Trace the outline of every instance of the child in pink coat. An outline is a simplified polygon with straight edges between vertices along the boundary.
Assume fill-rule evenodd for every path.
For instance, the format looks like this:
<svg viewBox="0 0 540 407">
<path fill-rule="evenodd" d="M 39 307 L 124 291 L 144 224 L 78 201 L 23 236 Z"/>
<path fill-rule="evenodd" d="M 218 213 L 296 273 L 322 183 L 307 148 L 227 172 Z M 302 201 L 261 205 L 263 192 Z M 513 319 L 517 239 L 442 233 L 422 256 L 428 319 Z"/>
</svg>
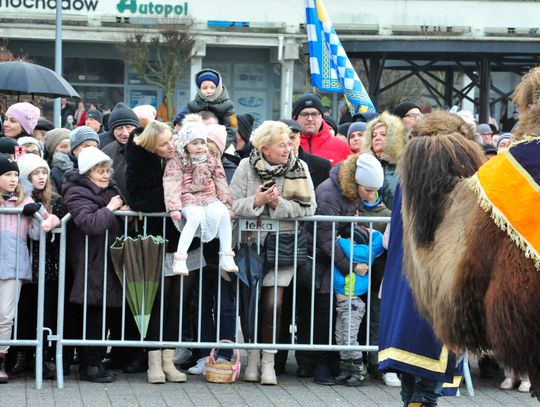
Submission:
<svg viewBox="0 0 540 407">
<path fill-rule="evenodd" d="M 237 272 L 238 268 L 233 260 L 231 218 L 235 216 L 231 209 L 232 200 L 231 195 L 220 159 L 208 152 L 206 127 L 200 123 L 187 123 L 181 130 L 176 142 L 177 152 L 173 158 L 167 161 L 163 178 L 166 209 L 179 229 L 183 224 L 173 267 L 173 273 L 187 276 L 188 270 L 186 263 L 188 249 L 196 234 L 200 234 L 202 242 L 208 242 L 218 236 L 220 241 L 220 268 L 228 272 Z"/>
</svg>

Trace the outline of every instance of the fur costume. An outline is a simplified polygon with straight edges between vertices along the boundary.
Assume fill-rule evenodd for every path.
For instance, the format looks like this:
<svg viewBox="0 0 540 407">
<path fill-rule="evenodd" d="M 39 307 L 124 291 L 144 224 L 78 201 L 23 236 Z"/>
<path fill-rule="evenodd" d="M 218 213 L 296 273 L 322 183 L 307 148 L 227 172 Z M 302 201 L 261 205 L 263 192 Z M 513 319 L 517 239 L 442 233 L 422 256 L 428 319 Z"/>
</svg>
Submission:
<svg viewBox="0 0 540 407">
<path fill-rule="evenodd" d="M 403 156 L 400 167 L 403 190 L 403 230 L 407 275 L 420 310 L 431 323 L 438 338 L 452 350 L 470 349 L 474 351 L 493 350 L 498 359 L 518 373 L 530 375 L 532 394 L 538 396 L 540 388 L 540 354 L 537 350 L 540 331 L 538 312 L 540 308 L 540 271 L 520 242 L 514 242 L 511 234 L 481 197 L 470 178 L 476 173 L 483 160 L 479 146 L 468 140 L 456 129 L 451 132 L 443 128 L 449 120 L 442 120 L 444 113 L 437 113 L 441 119 L 434 129 L 427 125 L 431 115 L 427 116 L 415 131 Z M 514 94 L 514 102 L 522 113 L 516 134 L 517 138 L 540 137 L 540 68 L 536 68 L 524 77 Z M 506 194 L 510 200 L 516 191 L 507 189 Z M 536 213 L 531 213 L 530 222 L 537 223 Z"/>
</svg>

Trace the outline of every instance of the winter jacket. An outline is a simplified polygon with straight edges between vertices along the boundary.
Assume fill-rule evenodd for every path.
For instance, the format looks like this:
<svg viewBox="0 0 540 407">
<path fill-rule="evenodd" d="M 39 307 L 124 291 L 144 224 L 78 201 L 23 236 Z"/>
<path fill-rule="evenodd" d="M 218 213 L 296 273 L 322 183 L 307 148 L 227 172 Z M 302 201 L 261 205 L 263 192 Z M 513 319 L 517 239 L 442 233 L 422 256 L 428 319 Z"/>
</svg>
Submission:
<svg viewBox="0 0 540 407">
<path fill-rule="evenodd" d="M 183 163 L 183 157 L 176 153 L 174 157 L 167 161 L 165 168 L 163 180 L 165 203 L 166 208 L 168 212 L 177 210 L 181 211 L 184 206 L 205 206 L 218 200 L 231 209 L 232 200 L 230 191 L 227 182 L 224 170 L 220 160 L 216 158 L 213 154 L 209 154 L 206 162 L 194 165 Z"/>
<path fill-rule="evenodd" d="M 120 190 L 123 196 L 127 196 L 126 175 L 127 164 L 126 162 L 125 153 L 126 145 L 118 143 L 115 139 L 115 141 L 102 148 L 102 151 L 110 157 L 113 161 L 112 165 L 113 171 L 112 177 L 115 182 Z"/>
<path fill-rule="evenodd" d="M 315 189 L 324 181 L 329 178 L 329 173 L 332 167 L 329 160 L 325 159 L 316 155 L 307 153 L 302 147 L 299 147 L 298 153 L 298 157 L 306 163 L 309 169 L 313 184 Z"/>
<path fill-rule="evenodd" d="M 72 218 L 68 225 L 68 263 L 74 276 L 74 281 L 70 296 L 70 302 L 84 304 L 85 263 L 88 262 L 87 289 L 87 305 L 101 306 L 103 299 L 103 290 L 105 278 L 107 283 L 107 306 L 118 307 L 122 306 L 122 290 L 110 259 L 109 250 L 105 248 L 105 236 L 108 229 L 107 248 L 111 246 L 116 238 L 122 234 L 122 222 L 106 206 L 114 195 L 122 195 L 113 181 L 107 188 L 103 189 L 94 184 L 88 177 L 74 170 L 67 173 L 64 188 L 64 203 Z M 88 256 L 85 260 L 85 241 L 88 241 Z M 107 268 L 105 276 L 104 262 L 107 258 Z"/>
<path fill-rule="evenodd" d="M 397 172 L 397 164 L 401 155 L 405 148 L 407 140 L 407 133 L 400 118 L 387 112 L 384 112 L 369 123 L 364 135 L 364 141 L 362 147 L 362 152 L 370 152 L 378 158 L 383 168 L 384 174 L 384 182 L 382 187 L 379 192 L 383 201 L 387 208 L 392 208 L 394 193 L 397 186 L 399 176 Z M 373 130 L 382 124 L 386 125 L 387 129 L 387 133 L 385 145 L 382 154 L 377 157 L 372 148 Z"/>
<path fill-rule="evenodd" d="M 29 217 L 20 215 L 20 226 L 18 231 L 19 214 L 14 214 L 0 213 L 0 280 L 16 279 L 18 266 L 18 276 L 21 281 L 27 280 L 31 280 L 31 272 L 30 255 L 27 242 L 28 237 L 34 240 L 38 240 L 40 236 L 40 227 L 39 222 Z M 23 208 L 26 204 L 34 202 L 29 196 L 26 196 L 20 205 L 16 206 L 17 197 L 13 196 L 6 201 L 0 198 L 0 208 Z"/>
<path fill-rule="evenodd" d="M 264 183 L 254 170 L 250 163 L 248 158 L 242 159 L 234 175 L 230 185 L 233 201 L 233 209 L 236 215 L 242 217 L 255 218 L 261 215 L 274 219 L 291 219 L 291 221 L 283 221 L 279 223 L 280 232 L 290 231 L 295 229 L 295 223 L 293 220 L 299 217 L 310 216 L 314 214 L 317 206 L 311 178 L 307 177 L 310 183 L 311 203 L 309 207 L 304 207 L 292 200 L 286 200 L 280 196 L 278 204 L 275 209 L 266 205 L 254 208 L 255 195 L 258 187 Z M 284 177 L 280 177 L 273 180 L 281 194 L 283 191 Z M 308 174 L 309 172 L 306 162 L 300 161 L 305 170 Z M 266 234 L 261 232 L 261 239 L 264 240 Z"/>
<path fill-rule="evenodd" d="M 237 124 L 237 120 L 234 111 L 234 106 L 226 89 L 223 85 L 221 75 L 216 71 L 209 69 L 204 69 L 204 71 L 211 71 L 219 77 L 219 83 L 214 94 L 209 98 L 203 96 L 198 85 L 197 88 L 197 94 L 194 99 L 187 104 L 187 109 L 189 113 L 198 113 L 202 111 L 211 111 L 217 116 L 219 123 L 225 126 L 227 130 L 227 137 L 225 149 L 232 143 L 234 143 L 235 139 Z M 194 78 L 194 82 L 199 74 L 197 73 Z"/>
<path fill-rule="evenodd" d="M 45 274 L 45 282 L 58 281 L 59 251 L 60 239 L 51 232 L 46 234 Z M 39 277 L 39 252 L 41 242 L 37 241 L 32 244 L 32 283 L 37 284 Z M 53 195 L 51 199 L 52 214 L 57 216 L 60 220 L 65 216 L 67 212 L 63 204 L 62 196 L 57 195 Z M 41 196 L 37 195 L 34 190 L 33 199 L 37 202 L 41 202 Z"/>
<path fill-rule="evenodd" d="M 164 197 L 163 179 L 165 163 L 160 157 L 139 146 L 133 142 L 135 133 L 132 133 L 127 143 L 125 152 L 126 166 L 126 196 L 127 202 L 131 209 L 135 211 L 146 212 L 166 212 Z M 179 233 L 169 216 L 165 221 L 166 228 L 167 252 L 175 252 L 178 245 Z M 147 235 L 163 236 L 163 218 L 148 217 L 146 221 Z M 139 232 L 143 233 L 144 222 L 139 221 Z"/>
<path fill-rule="evenodd" d="M 329 160 L 331 165 L 334 166 L 338 163 L 347 158 L 351 153 L 349 145 L 344 141 L 331 135 L 328 124 L 323 120 L 322 125 L 319 131 L 316 135 L 309 135 L 301 134 L 301 146 L 306 152 Z"/>
<path fill-rule="evenodd" d="M 329 179 L 320 184 L 316 190 L 317 209 L 315 215 L 344 216 L 355 216 L 362 205 L 361 201 L 358 195 L 355 177 L 357 155 L 352 155 L 346 160 L 340 163 L 331 169 Z M 332 247 L 335 246 L 334 260 L 336 268 L 344 275 L 348 275 L 350 262 L 348 258 L 340 246 L 335 244 L 336 235 L 347 236 L 347 230 L 350 226 L 350 222 L 336 223 L 335 236 L 332 232 L 332 222 L 318 222 L 316 245 L 322 255 L 317 259 L 327 265 L 323 275 L 320 293 L 330 293 L 330 279 L 332 271 L 331 265 Z M 313 242 L 313 234 L 308 232 L 308 241 Z M 353 261 L 353 268 L 357 265 Z"/>
</svg>

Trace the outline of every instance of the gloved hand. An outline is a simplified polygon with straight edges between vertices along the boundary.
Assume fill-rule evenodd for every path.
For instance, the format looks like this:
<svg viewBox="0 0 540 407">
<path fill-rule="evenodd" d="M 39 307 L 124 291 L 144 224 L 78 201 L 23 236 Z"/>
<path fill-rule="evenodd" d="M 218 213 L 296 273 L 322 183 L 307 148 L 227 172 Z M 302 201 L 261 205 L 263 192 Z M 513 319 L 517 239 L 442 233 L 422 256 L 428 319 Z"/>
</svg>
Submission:
<svg viewBox="0 0 540 407">
<path fill-rule="evenodd" d="M 41 204 L 39 203 L 27 203 L 23 208 L 22 214 L 25 216 L 32 217 L 35 213 L 39 211 L 41 207 Z"/>
</svg>

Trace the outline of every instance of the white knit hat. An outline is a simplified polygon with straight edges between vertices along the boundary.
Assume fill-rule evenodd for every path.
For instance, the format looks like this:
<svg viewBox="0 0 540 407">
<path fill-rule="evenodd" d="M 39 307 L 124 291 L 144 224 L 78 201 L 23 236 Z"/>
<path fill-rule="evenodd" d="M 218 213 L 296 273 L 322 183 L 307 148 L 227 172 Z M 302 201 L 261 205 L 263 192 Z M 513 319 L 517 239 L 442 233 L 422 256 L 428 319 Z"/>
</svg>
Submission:
<svg viewBox="0 0 540 407">
<path fill-rule="evenodd" d="M 43 145 L 40 141 L 33 137 L 28 136 L 24 136 L 17 139 L 19 146 L 22 146 L 28 144 L 32 144 L 37 146 L 39 150 L 41 157 L 43 157 Z"/>
<path fill-rule="evenodd" d="M 384 174 L 383 169 L 379 161 L 373 156 L 370 154 L 364 153 L 360 154 L 356 162 L 355 180 L 357 184 L 365 187 L 378 189 L 383 186 L 384 178 Z"/>
<path fill-rule="evenodd" d="M 19 167 L 19 172 L 20 176 L 27 177 L 34 171 L 39 168 L 45 168 L 49 174 L 50 172 L 49 166 L 46 161 L 42 158 L 36 154 L 30 153 L 28 154 L 24 154 L 18 158 L 17 163 Z"/>
<path fill-rule="evenodd" d="M 96 147 L 85 147 L 79 154 L 78 159 L 79 173 L 84 174 L 91 170 L 95 166 L 101 163 L 108 162 L 112 164 L 112 159 L 108 155 L 104 153 Z"/>
<path fill-rule="evenodd" d="M 222 125 L 216 124 L 210 124 L 206 126 L 207 128 L 207 136 L 208 140 L 213 141 L 219 149 L 221 154 L 223 154 L 225 149 L 227 134 L 226 127 Z"/>
<path fill-rule="evenodd" d="M 180 131 L 179 138 L 180 145 L 182 149 L 186 147 L 189 143 L 197 139 L 201 139 L 207 142 L 207 130 L 205 125 L 201 123 L 189 123 L 184 125 Z"/>
</svg>

